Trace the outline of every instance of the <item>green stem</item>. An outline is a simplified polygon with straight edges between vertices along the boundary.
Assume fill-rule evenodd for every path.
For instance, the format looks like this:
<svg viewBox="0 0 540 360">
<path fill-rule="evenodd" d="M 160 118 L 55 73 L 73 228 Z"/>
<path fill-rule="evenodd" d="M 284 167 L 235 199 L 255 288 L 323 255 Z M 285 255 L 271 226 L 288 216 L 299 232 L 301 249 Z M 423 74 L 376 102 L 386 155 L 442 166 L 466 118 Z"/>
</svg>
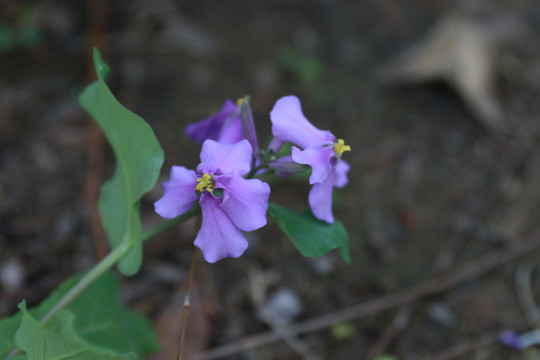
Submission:
<svg viewBox="0 0 540 360">
<path fill-rule="evenodd" d="M 96 265 L 76 284 L 41 318 L 40 322 L 44 322 L 53 316 L 55 313 L 69 305 L 73 301 L 96 280 L 115 264 L 129 251 L 130 246 L 124 242 L 111 252 Z M 20 354 L 20 350 L 14 348 L 4 359 L 10 359 Z"/>
<path fill-rule="evenodd" d="M 155 227 L 148 230 L 141 235 L 141 241 L 144 242 L 173 228 L 179 224 L 192 217 L 200 213 L 201 209 L 197 202 L 185 213 L 173 219 L 171 219 Z"/>
<path fill-rule="evenodd" d="M 72 302 L 95 281 L 115 264 L 129 251 L 131 247 L 127 242 L 123 242 L 96 265 L 51 308 L 39 321 L 43 322 L 47 320 L 60 310 L 66 307 Z M 188 219 L 200 213 L 201 209 L 198 204 L 194 204 L 187 212 L 173 219 L 167 221 L 145 232 L 141 236 L 141 241 L 144 242 L 156 236 L 173 228 Z M 14 348 L 4 359 L 9 359 L 21 353 L 20 351 Z"/>
<path fill-rule="evenodd" d="M 66 307 L 74 300 L 89 286 L 110 268 L 120 260 L 129 250 L 130 246 L 126 244 L 121 244 L 104 258 L 95 266 L 73 287 L 56 303 L 40 321 L 43 322 L 48 319 L 58 311 Z"/>
<path fill-rule="evenodd" d="M 43 323 L 58 311 L 66 307 L 75 299 L 90 285 L 115 264 L 128 252 L 131 247 L 126 243 L 122 243 L 104 258 L 95 266 L 72 288 L 57 302 L 41 320 Z M 172 228 L 200 212 L 200 206 L 194 206 L 184 214 L 157 226 L 147 231 L 141 235 L 141 241 L 144 242 Z"/>
<path fill-rule="evenodd" d="M 95 281 L 115 264 L 130 250 L 131 246 L 124 242 L 111 252 L 95 266 L 50 309 L 40 321 L 43 322 L 47 320 L 60 310 L 66 307 L 72 302 Z M 173 219 L 167 221 L 145 232 L 141 236 L 141 241 L 144 242 L 152 238 L 173 228 L 188 219 L 200 213 L 201 209 L 198 204 L 194 204 L 187 212 Z M 14 349 L 9 353 L 5 359 L 9 359 L 19 354 L 20 350 Z"/>
<path fill-rule="evenodd" d="M 244 177 L 247 179 L 253 178 L 254 176 L 258 171 L 267 167 L 266 165 L 259 165 L 259 166 L 252 168 L 252 170 Z"/>
<path fill-rule="evenodd" d="M 131 246 L 124 242 L 112 251 L 95 266 L 72 288 L 57 302 L 41 320 L 42 323 L 48 319 L 58 311 L 66 307 L 74 300 L 89 286 L 95 281 L 104 273 L 119 261 L 129 250 Z M 170 220 L 149 230 L 141 235 L 141 239 L 143 242 L 168 230 L 200 212 L 200 206 L 193 206 L 188 212 L 176 218 Z"/>
</svg>

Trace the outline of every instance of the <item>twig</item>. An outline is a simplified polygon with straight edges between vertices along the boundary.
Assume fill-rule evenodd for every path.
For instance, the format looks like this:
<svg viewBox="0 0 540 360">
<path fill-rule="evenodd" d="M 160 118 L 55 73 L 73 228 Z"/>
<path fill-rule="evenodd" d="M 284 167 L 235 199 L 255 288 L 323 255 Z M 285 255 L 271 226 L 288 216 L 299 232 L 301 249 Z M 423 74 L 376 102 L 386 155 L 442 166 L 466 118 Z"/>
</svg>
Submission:
<svg viewBox="0 0 540 360">
<path fill-rule="evenodd" d="M 307 360 L 322 360 L 321 357 L 316 354 L 310 349 L 308 345 L 297 336 L 294 331 L 289 328 L 288 324 L 284 322 L 280 315 L 267 306 L 265 306 L 265 289 L 266 287 L 264 275 L 261 271 L 250 271 L 250 291 L 252 299 L 256 306 L 261 317 L 272 329 L 277 335 L 281 338 L 298 354 L 300 358 Z"/>
<path fill-rule="evenodd" d="M 504 148 L 499 161 L 494 162 L 477 185 L 476 197 L 471 200 L 467 199 L 464 208 L 461 212 L 462 219 L 469 219 L 471 224 L 476 224 L 475 227 L 485 219 L 494 208 L 495 203 L 500 200 L 501 194 L 493 192 L 494 187 L 499 187 L 501 178 L 506 172 L 510 172 L 514 170 L 516 166 L 521 165 L 523 160 L 527 155 L 531 147 L 530 142 L 525 140 L 517 141 L 515 135 L 504 142 Z M 468 227 L 466 230 L 456 231 L 450 237 L 446 243 L 440 250 L 434 265 L 440 270 L 446 270 L 450 269 L 458 257 L 458 254 L 464 249 L 471 239 L 474 228 Z M 503 229 L 503 234 L 510 238 L 521 236 L 521 224 L 526 217 L 522 216 L 528 214 L 528 210 L 523 205 L 524 201 L 518 201 L 519 206 L 509 212 L 508 219 L 505 220 L 504 226 L 513 229 L 509 231 Z"/>
<path fill-rule="evenodd" d="M 180 335 L 178 351 L 177 356 L 177 360 L 181 360 L 183 356 L 184 344 L 188 318 L 191 305 L 190 304 L 190 292 L 193 280 L 194 275 L 194 271 L 196 260 L 198 253 L 198 248 L 193 245 L 192 251 L 189 268 L 188 279 L 186 294 L 184 300 L 182 319 Z"/>
<path fill-rule="evenodd" d="M 187 323 L 191 305 L 190 304 L 190 292 L 194 276 L 194 271 L 196 260 L 198 253 L 198 248 L 193 245 L 189 268 L 187 285 L 183 308 L 181 327 L 180 334 L 178 350 L 177 355 L 177 360 L 182 360 L 184 348 L 184 343 L 187 325 Z M 195 231 L 200 230 L 202 219 L 200 215 L 197 219 L 195 227 Z M 193 210 L 193 206 L 192 208 L 189 210 Z"/>
<path fill-rule="evenodd" d="M 289 326 L 296 335 L 326 328 L 336 323 L 371 315 L 399 306 L 407 304 L 426 296 L 435 294 L 466 280 L 472 279 L 516 258 L 526 254 L 540 247 L 540 238 L 536 232 L 527 240 L 523 240 L 505 248 L 492 251 L 479 259 L 468 263 L 445 275 L 436 276 L 426 281 L 393 294 L 383 296 L 379 298 L 361 303 L 355 306 Z M 272 331 L 245 338 L 237 342 L 213 349 L 194 358 L 198 360 L 205 360 L 218 358 L 231 355 L 246 350 L 278 341 L 282 338 Z"/>
<path fill-rule="evenodd" d="M 386 329 L 368 353 L 364 360 L 373 360 L 378 358 L 384 351 L 400 331 L 402 331 L 407 325 L 414 310 L 414 304 L 409 304 L 401 307 L 390 325 Z"/>
<path fill-rule="evenodd" d="M 485 334 L 475 339 L 459 343 L 437 354 L 430 356 L 425 357 L 426 360 L 448 360 L 456 358 L 475 351 L 479 349 L 484 348 L 493 344 L 497 341 L 499 336 L 500 332 L 493 332 L 491 333 Z"/>
<path fill-rule="evenodd" d="M 530 283 L 533 267 L 524 263 L 520 263 L 517 268 L 515 274 L 515 284 L 517 296 L 526 321 L 532 328 L 540 328 L 540 313 L 536 305 L 531 289 Z"/>
<path fill-rule="evenodd" d="M 90 212 L 91 228 L 94 241 L 94 250 L 96 258 L 99 261 L 105 257 L 109 251 L 107 245 L 105 233 L 101 222 L 97 204 L 98 202 L 102 172 L 103 150 L 104 138 L 103 134 L 96 123 L 87 116 L 87 137 L 86 141 L 87 153 L 87 161 L 85 181 L 85 191 L 90 207 Z M 86 52 L 88 61 L 87 66 L 87 82 L 90 83 L 95 80 L 95 72 L 91 54 L 94 46 L 104 50 L 108 8 L 106 0 L 87 0 L 88 22 L 88 26 L 86 38 L 87 47 Z"/>
</svg>

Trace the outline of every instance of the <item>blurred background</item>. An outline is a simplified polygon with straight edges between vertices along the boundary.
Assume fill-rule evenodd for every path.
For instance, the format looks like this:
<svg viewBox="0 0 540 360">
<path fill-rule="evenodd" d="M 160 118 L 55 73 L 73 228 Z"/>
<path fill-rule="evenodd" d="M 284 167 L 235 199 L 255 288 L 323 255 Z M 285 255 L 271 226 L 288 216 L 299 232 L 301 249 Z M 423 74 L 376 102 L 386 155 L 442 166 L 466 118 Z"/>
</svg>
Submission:
<svg viewBox="0 0 540 360">
<path fill-rule="evenodd" d="M 160 182 L 167 178 L 171 164 L 193 168 L 198 162 L 199 146 L 184 136 L 184 127 L 219 110 L 224 100 L 250 95 L 260 142 L 270 140 L 269 112 L 277 98 L 294 93 L 301 99 L 306 117 L 320 129 L 329 129 L 353 148 L 343 158 L 352 165 L 348 186 L 336 194 L 335 215 L 349 230 L 352 264 L 347 266 L 336 251 L 318 259 L 304 259 L 273 224 L 249 234 L 250 248 L 240 259 L 226 259 L 212 265 L 198 259 L 187 338 L 187 359 L 272 359 L 540 359 L 534 346 L 520 352 L 503 345 L 498 337 L 503 330 L 525 335 L 540 326 L 540 316 L 534 298 L 539 295 L 540 106 L 540 4 L 534 0 L 467 1 L 421 0 L 181 1 L 167 0 L 143 1 L 37 1 L 5 0 L 0 3 L 0 317 L 11 315 L 22 298 L 34 306 L 63 280 L 77 272 L 86 270 L 107 253 L 108 247 L 95 212 L 97 192 L 114 167 L 112 154 L 98 129 L 77 105 L 77 95 L 94 76 L 89 56 L 91 46 L 99 46 L 113 71 L 107 82 L 122 104 L 141 116 L 152 126 L 166 154 Z M 187 269 L 196 223 L 191 221 L 145 244 L 145 260 L 140 274 L 123 280 L 123 301 L 152 318 L 164 350 L 151 359 L 169 359 L 175 357 Z M 308 184 L 294 182 L 273 192 L 271 201 L 299 210 L 307 208 Z M 162 195 L 159 186 L 144 198 L 141 208 L 144 228 L 161 223 L 151 204 Z M 255 341 L 254 334 L 266 334 L 266 341 Z"/>
</svg>

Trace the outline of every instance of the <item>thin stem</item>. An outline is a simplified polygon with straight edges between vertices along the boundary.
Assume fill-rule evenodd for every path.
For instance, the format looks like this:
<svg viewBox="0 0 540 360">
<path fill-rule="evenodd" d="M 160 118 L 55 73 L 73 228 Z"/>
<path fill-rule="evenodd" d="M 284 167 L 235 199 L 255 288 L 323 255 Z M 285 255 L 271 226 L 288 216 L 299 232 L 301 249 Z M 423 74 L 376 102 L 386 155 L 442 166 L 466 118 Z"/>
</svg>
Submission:
<svg viewBox="0 0 540 360">
<path fill-rule="evenodd" d="M 87 288 L 102 275 L 122 258 L 129 250 L 131 246 L 124 242 L 106 256 L 94 267 L 72 288 L 50 309 L 40 321 L 43 322 L 52 317 L 55 313 L 69 305 L 73 301 Z M 141 241 L 144 242 L 152 238 L 173 228 L 188 219 L 200 213 L 201 209 L 198 204 L 194 204 L 187 212 L 173 219 L 167 221 L 145 232 L 141 236 Z M 184 308 L 182 320 L 182 328 L 178 355 L 178 359 L 182 359 L 183 345 L 189 312 L 190 306 L 189 299 L 189 295 L 193 277 L 195 261 L 198 250 L 195 246 L 192 253 L 188 278 L 188 283 L 186 297 L 184 303 Z M 21 353 L 19 350 L 14 348 L 4 359 L 9 359 Z"/>
<path fill-rule="evenodd" d="M 94 267 L 54 305 L 40 320 L 40 322 L 44 322 L 53 316 L 57 312 L 67 306 L 73 301 L 96 280 L 121 259 L 130 248 L 128 244 L 123 243 L 111 252 Z M 10 359 L 21 353 L 20 350 L 14 348 L 4 359 Z"/>
<path fill-rule="evenodd" d="M 85 290 L 90 285 L 115 264 L 127 253 L 131 246 L 124 242 L 112 251 L 84 276 L 74 287 L 69 290 L 41 320 L 43 322 L 50 318 L 53 314 L 67 306 Z M 193 206 L 188 212 L 178 217 L 168 221 L 146 232 L 141 235 L 141 241 L 145 241 L 157 235 L 170 229 L 200 212 L 200 206 Z"/>
<path fill-rule="evenodd" d="M 89 286 L 122 258 L 131 247 L 126 244 L 121 244 L 104 258 L 91 270 L 73 287 L 58 301 L 40 321 L 43 322 L 48 319 L 58 311 L 66 307 L 74 300 Z"/>
<path fill-rule="evenodd" d="M 250 179 L 254 177 L 257 172 L 262 169 L 266 169 L 268 167 L 264 164 L 262 164 L 256 167 L 253 167 L 249 173 L 245 176 L 246 179 Z"/>
<path fill-rule="evenodd" d="M 190 292 L 193 280 L 194 274 L 194 270 L 197 256 L 198 252 L 198 248 L 194 246 L 193 247 L 190 262 L 187 287 L 186 294 L 184 300 L 182 319 L 181 327 L 179 344 L 177 356 L 177 360 L 182 360 L 183 354 L 185 336 L 190 308 Z"/>
<path fill-rule="evenodd" d="M 124 242 L 106 256 L 95 266 L 50 309 L 40 321 L 43 322 L 52 317 L 55 313 L 69 305 L 73 301 L 87 288 L 102 275 L 122 258 L 130 249 L 130 245 Z M 171 229 L 186 220 L 200 213 L 200 207 L 196 204 L 184 214 L 159 225 L 145 232 L 141 236 L 141 241 L 144 242 L 162 233 Z M 189 312 L 189 290 L 191 285 L 194 260 L 192 260 L 193 265 L 190 265 L 190 276 L 188 282 L 188 287 L 187 300 L 188 300 L 187 313 L 184 309 L 186 319 Z M 4 359 L 9 359 L 19 354 L 20 350 L 14 349 Z M 194 248 L 194 254 L 196 254 L 198 248 Z"/>
<path fill-rule="evenodd" d="M 173 219 L 167 221 L 155 227 L 148 230 L 141 235 L 141 241 L 144 242 L 173 228 L 179 224 L 192 217 L 200 213 L 201 210 L 199 204 L 194 204 L 187 212 Z"/>
<path fill-rule="evenodd" d="M 53 314 L 67 306 L 85 290 L 90 285 L 115 264 L 127 253 L 131 246 L 124 242 L 112 251 L 95 266 L 72 288 L 58 301 L 40 321 L 43 322 L 50 318 Z M 141 235 L 141 240 L 145 241 L 157 235 L 170 229 L 200 212 L 200 206 L 193 206 L 188 212 L 176 218 L 166 222 L 146 232 Z"/>
</svg>

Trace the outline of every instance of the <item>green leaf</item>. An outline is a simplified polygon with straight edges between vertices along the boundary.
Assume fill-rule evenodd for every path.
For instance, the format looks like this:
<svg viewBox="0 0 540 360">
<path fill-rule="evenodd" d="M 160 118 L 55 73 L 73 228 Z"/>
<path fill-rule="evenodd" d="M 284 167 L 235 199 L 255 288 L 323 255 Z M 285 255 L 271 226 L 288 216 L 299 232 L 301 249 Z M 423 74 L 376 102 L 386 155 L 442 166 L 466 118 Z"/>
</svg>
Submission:
<svg viewBox="0 0 540 360">
<path fill-rule="evenodd" d="M 117 162 L 114 177 L 102 186 L 99 204 L 99 210 L 103 224 L 112 247 L 115 248 L 121 244 L 127 244 L 131 249 L 119 262 L 119 270 L 126 275 L 133 275 L 139 270 L 142 260 L 141 225 L 139 215 L 139 202 L 142 196 L 153 188 L 158 178 L 160 169 L 163 163 L 163 152 L 150 126 L 140 117 L 122 106 L 112 94 L 104 81 L 110 70 L 108 66 L 102 60 L 99 52 L 94 48 L 94 61 L 98 80 L 87 87 L 79 97 L 79 103 L 94 119 L 98 123 L 105 134 L 114 152 Z"/>
<path fill-rule="evenodd" d="M 23 314 L 21 325 L 15 335 L 15 343 L 18 348 L 26 353 L 28 360 L 49 360 L 72 359 L 86 360 L 97 359 L 137 359 L 134 353 L 126 354 L 121 354 L 89 344 L 78 335 L 74 327 L 74 316 L 70 311 L 66 310 L 59 311 L 56 315 L 42 324 L 27 313 L 25 302 L 18 305 Z"/>
<path fill-rule="evenodd" d="M 98 79 L 105 81 L 105 80 L 108 76 L 110 73 L 110 67 L 103 61 L 100 51 L 95 48 L 94 47 L 93 58 L 95 69 Z"/>
<path fill-rule="evenodd" d="M 395 356 L 391 355 L 381 355 L 383 356 L 379 356 L 376 360 L 397 360 L 397 358 Z"/>
<path fill-rule="evenodd" d="M 320 81 L 322 78 L 324 70 L 323 64 L 320 59 L 316 57 L 303 52 L 299 49 L 295 47 L 284 47 L 279 54 L 279 61 L 282 66 L 293 73 L 298 79 L 301 82 L 308 85 L 312 85 Z"/>
<path fill-rule="evenodd" d="M 42 43 L 43 39 L 43 33 L 39 27 L 32 23 L 29 23 L 22 26 L 19 30 L 17 35 L 18 35 L 17 39 L 20 44 L 25 47 L 30 48 L 34 48 L 38 46 Z"/>
<path fill-rule="evenodd" d="M 79 337 L 86 343 L 97 348 L 120 354 L 134 353 L 139 358 L 156 351 L 159 346 L 151 326 L 147 319 L 122 306 L 120 301 L 119 284 L 118 278 L 110 273 L 106 273 L 81 294 L 74 302 L 67 307 L 68 313 L 75 317 L 73 323 L 73 331 L 66 331 L 65 315 L 61 315 L 60 320 L 56 318 L 58 314 L 54 315 L 45 325 L 52 321 L 57 325 L 51 326 L 71 341 L 73 336 Z M 29 315 L 32 319 L 26 319 L 25 327 L 32 329 L 32 320 L 42 318 L 47 312 L 82 276 L 75 276 L 64 282 L 46 299 L 37 307 L 29 310 Z M 14 345 L 12 339 L 21 322 L 24 314 L 19 313 L 11 317 L 0 321 L 0 358 L 4 357 L 10 352 Z M 46 327 L 48 336 L 58 336 L 53 332 L 49 332 L 50 328 Z M 44 330 L 34 329 L 38 334 L 45 334 Z M 76 340 L 74 344 L 79 344 L 80 340 Z M 65 327 L 57 327 L 62 323 Z"/>
<path fill-rule="evenodd" d="M 353 324 L 340 322 L 335 324 L 331 327 L 331 332 L 334 337 L 335 338 L 341 340 L 349 338 L 354 334 L 355 330 L 355 328 Z"/>
<path fill-rule="evenodd" d="M 345 262 L 350 263 L 350 258 L 348 246 L 348 234 L 342 223 L 336 220 L 331 224 L 321 221 L 315 218 L 310 211 L 302 213 L 293 211 L 269 202 L 268 214 L 276 224 L 288 237 L 300 252 L 303 255 L 307 257 L 316 257 L 321 256 L 334 249 L 338 248 Z"/>
<path fill-rule="evenodd" d="M 93 344 L 112 349 L 119 352 L 127 352 L 132 351 L 141 356 L 156 351 L 159 346 L 149 321 L 145 318 L 125 308 L 120 301 L 120 280 L 111 273 L 107 273 L 92 285 L 67 308 L 76 315 L 76 328 L 80 335 L 86 340 Z"/>
<path fill-rule="evenodd" d="M 0 359 L 4 359 L 6 355 L 8 355 L 14 346 L 13 337 L 16 331 L 20 325 L 21 319 L 21 315 L 22 314 L 18 313 L 10 317 L 0 320 Z"/>
<path fill-rule="evenodd" d="M 12 29 L 7 24 L 0 22 L 0 53 L 4 53 L 10 51 L 12 48 L 14 44 L 14 33 Z"/>
</svg>

